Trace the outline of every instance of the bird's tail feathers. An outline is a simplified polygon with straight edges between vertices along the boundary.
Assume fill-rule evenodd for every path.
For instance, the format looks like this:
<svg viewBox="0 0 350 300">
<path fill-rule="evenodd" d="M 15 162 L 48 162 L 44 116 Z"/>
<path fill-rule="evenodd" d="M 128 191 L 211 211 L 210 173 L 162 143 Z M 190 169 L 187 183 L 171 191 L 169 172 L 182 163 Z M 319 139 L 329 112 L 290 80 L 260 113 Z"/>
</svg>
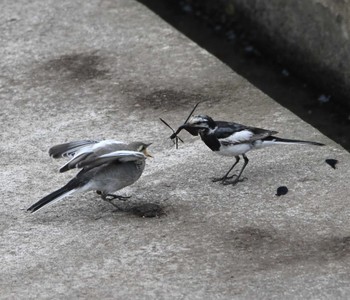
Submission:
<svg viewBox="0 0 350 300">
<path fill-rule="evenodd" d="M 51 205 L 74 193 L 78 192 L 80 189 L 75 182 L 75 180 L 73 179 L 64 186 L 41 199 L 28 208 L 27 211 L 29 211 L 32 213 L 36 212 L 43 208 L 45 206 Z"/>
<path fill-rule="evenodd" d="M 326 145 L 321 143 L 310 141 L 298 140 L 290 139 L 286 139 L 273 136 L 269 136 L 269 137 L 263 139 L 263 143 L 264 145 L 281 144 L 300 144 L 313 145 L 320 146 L 324 146 Z"/>
</svg>

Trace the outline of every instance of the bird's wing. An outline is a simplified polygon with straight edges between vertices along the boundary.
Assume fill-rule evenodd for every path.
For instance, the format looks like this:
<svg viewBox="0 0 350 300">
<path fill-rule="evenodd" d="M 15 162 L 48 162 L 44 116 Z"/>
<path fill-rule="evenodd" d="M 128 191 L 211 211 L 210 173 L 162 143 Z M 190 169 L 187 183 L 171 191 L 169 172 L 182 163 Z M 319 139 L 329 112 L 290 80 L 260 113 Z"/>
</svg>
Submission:
<svg viewBox="0 0 350 300">
<path fill-rule="evenodd" d="M 74 157 L 75 154 L 81 149 L 92 145 L 98 143 L 98 141 L 92 140 L 78 140 L 80 141 L 75 141 L 62 144 L 56 145 L 49 149 L 49 155 L 55 159 L 63 157 L 67 157 L 69 158 Z"/>
<path fill-rule="evenodd" d="M 217 122 L 218 126 L 215 132 L 215 134 L 219 141 L 224 144 L 236 144 L 247 143 L 262 139 L 277 133 L 276 131 L 267 130 L 259 128 L 246 126 L 241 124 L 236 123 L 222 122 Z"/>
<path fill-rule="evenodd" d="M 146 159 L 146 157 L 142 152 L 126 150 L 118 150 L 120 151 L 115 151 L 100 155 L 95 154 L 89 156 L 84 159 L 83 159 L 78 163 L 76 165 L 77 168 L 84 168 L 84 170 L 86 170 L 94 168 L 104 164 L 111 163 L 111 162 L 118 163 L 116 162 L 122 163 L 134 161 L 138 161 Z"/>
<path fill-rule="evenodd" d="M 91 142 L 84 145 L 77 146 L 72 150 L 67 151 L 66 153 L 73 153 L 68 157 L 72 157 L 67 163 L 60 168 L 59 172 L 64 172 L 74 168 L 77 168 L 79 163 L 92 157 L 96 157 L 110 152 L 124 149 L 127 145 L 123 142 L 110 140 L 106 140 L 98 142 L 92 141 Z M 68 156 L 67 154 L 64 156 Z M 75 152 L 72 151 L 75 150 Z M 84 141 L 79 141 L 82 142 Z M 62 145 L 57 145 L 60 146 Z"/>
</svg>

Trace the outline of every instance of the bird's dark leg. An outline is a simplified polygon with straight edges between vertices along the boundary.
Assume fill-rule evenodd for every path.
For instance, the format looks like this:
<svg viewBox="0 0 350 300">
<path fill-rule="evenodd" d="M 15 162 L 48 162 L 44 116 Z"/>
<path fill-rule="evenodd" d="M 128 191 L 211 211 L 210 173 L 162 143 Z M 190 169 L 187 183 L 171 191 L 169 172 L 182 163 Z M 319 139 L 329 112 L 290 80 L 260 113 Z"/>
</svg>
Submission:
<svg viewBox="0 0 350 300">
<path fill-rule="evenodd" d="M 125 201 L 131 197 L 129 196 L 123 196 L 112 194 L 106 194 L 100 191 L 96 191 L 97 194 L 100 195 L 103 200 L 108 201 L 116 199 L 123 201 Z"/>
<path fill-rule="evenodd" d="M 244 164 L 238 175 L 234 180 L 230 181 L 225 181 L 221 182 L 225 185 L 229 185 L 230 184 L 234 185 L 241 181 L 242 181 L 246 178 L 240 179 L 240 178 L 243 172 L 249 161 L 249 160 L 245 154 L 243 154 Z"/>
<path fill-rule="evenodd" d="M 121 201 L 125 201 L 130 198 L 132 197 L 130 196 L 123 196 L 111 194 L 108 194 L 105 196 L 110 197 L 111 197 L 111 200 L 117 199 Z"/>
<path fill-rule="evenodd" d="M 237 175 L 228 176 L 229 174 L 237 164 L 239 162 L 240 158 L 239 156 L 235 156 L 236 160 L 235 162 L 229 170 L 223 177 L 217 178 L 213 178 L 212 181 L 215 182 L 221 181 L 223 182 L 234 177 L 235 176 Z"/>
<path fill-rule="evenodd" d="M 109 203 L 114 206 L 119 210 L 124 210 L 116 204 L 112 202 L 112 200 L 117 199 L 123 201 L 125 201 L 131 197 L 128 197 L 122 196 L 111 194 L 106 194 L 100 191 L 96 191 L 97 194 L 101 196 L 102 200 L 103 200 Z"/>
</svg>

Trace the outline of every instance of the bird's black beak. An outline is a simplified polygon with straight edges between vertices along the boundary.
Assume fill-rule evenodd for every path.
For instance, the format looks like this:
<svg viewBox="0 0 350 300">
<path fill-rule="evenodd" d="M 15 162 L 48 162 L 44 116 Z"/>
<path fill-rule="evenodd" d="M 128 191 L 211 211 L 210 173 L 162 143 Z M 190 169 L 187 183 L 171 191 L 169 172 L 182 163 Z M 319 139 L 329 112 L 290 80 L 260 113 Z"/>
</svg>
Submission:
<svg viewBox="0 0 350 300">
<path fill-rule="evenodd" d="M 173 139 L 179 134 L 181 130 L 185 129 L 187 131 L 192 135 L 194 136 L 198 136 L 199 130 L 202 129 L 198 127 L 194 127 L 190 124 L 187 123 L 182 125 L 169 137 L 172 139 Z"/>
<path fill-rule="evenodd" d="M 173 139 L 179 134 L 181 130 L 186 128 L 187 126 L 188 128 L 188 124 L 184 124 L 180 126 L 179 126 L 177 130 L 169 137 L 172 139 Z"/>
<path fill-rule="evenodd" d="M 176 136 L 180 133 L 181 129 L 185 129 L 192 135 L 198 136 L 198 130 L 193 128 L 190 124 L 187 123 L 200 103 L 199 101 L 194 107 L 188 116 L 183 125 L 180 126 L 176 131 L 176 132 L 163 120 L 161 119 L 162 122 L 172 130 L 173 130 L 173 133 L 170 137 L 172 140 L 176 138 L 180 139 L 181 142 L 182 140 Z M 177 144 L 177 139 L 176 141 L 176 146 Z"/>
</svg>

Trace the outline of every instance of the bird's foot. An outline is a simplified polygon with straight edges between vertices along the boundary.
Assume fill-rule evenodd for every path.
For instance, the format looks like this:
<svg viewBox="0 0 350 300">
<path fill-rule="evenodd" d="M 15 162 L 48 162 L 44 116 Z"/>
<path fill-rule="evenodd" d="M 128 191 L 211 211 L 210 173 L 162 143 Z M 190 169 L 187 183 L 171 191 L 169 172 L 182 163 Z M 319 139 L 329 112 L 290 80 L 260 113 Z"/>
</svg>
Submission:
<svg viewBox="0 0 350 300">
<path fill-rule="evenodd" d="M 248 178 L 244 177 L 243 178 L 239 179 L 241 178 L 236 178 L 233 180 L 225 180 L 221 182 L 224 185 L 235 185 L 239 182 L 242 182 L 246 180 Z"/>
<path fill-rule="evenodd" d="M 118 211 L 125 211 L 125 208 L 120 207 L 120 206 L 113 202 L 113 200 L 117 199 L 121 201 L 125 201 L 131 197 L 119 196 L 121 195 L 108 194 L 104 194 L 104 193 L 100 191 L 95 191 L 101 196 L 102 200 L 103 200 L 109 203 L 115 207 L 116 207 Z"/>
<path fill-rule="evenodd" d="M 100 195 L 103 200 L 110 202 L 112 200 L 117 199 L 121 201 L 125 201 L 131 197 L 129 196 L 123 196 L 112 194 L 106 194 L 100 191 L 96 191 L 97 194 Z"/>
<path fill-rule="evenodd" d="M 120 200 L 121 201 L 125 201 L 129 199 L 130 198 L 132 197 L 128 196 L 123 196 L 111 194 L 106 194 L 105 197 L 106 199 L 104 200 L 110 201 L 116 199 Z"/>
<path fill-rule="evenodd" d="M 212 178 L 212 182 L 220 182 L 218 181 L 224 182 L 228 180 L 229 179 L 233 179 L 231 178 L 238 176 L 236 175 L 233 175 L 229 176 L 225 176 L 217 178 L 213 177 L 215 178 Z"/>
</svg>

